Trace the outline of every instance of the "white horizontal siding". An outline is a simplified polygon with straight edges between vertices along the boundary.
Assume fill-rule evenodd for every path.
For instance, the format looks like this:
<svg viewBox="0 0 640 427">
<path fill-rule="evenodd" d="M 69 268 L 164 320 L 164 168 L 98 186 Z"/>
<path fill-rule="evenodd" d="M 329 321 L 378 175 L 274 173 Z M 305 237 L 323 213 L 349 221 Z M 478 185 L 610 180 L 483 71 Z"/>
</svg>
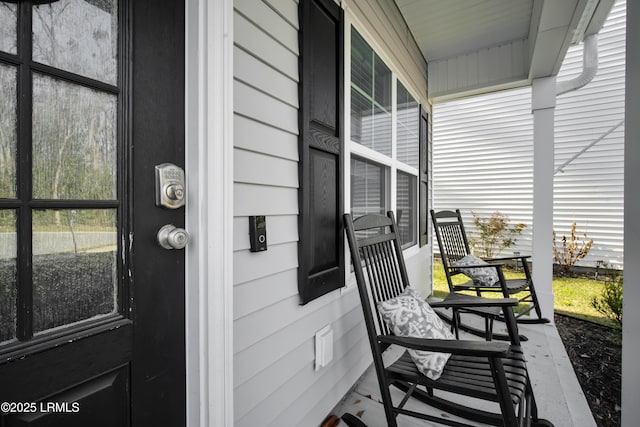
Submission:
<svg viewBox="0 0 640 427">
<path fill-rule="evenodd" d="M 295 385 L 287 382 L 286 387 L 292 390 L 289 394 L 295 396 L 295 402 L 290 403 L 286 413 L 272 421 L 269 426 L 277 427 L 285 425 L 306 426 L 313 426 L 325 419 L 328 414 L 327 408 L 332 408 L 342 396 L 335 392 L 339 390 L 349 390 L 355 382 L 354 373 L 363 372 L 372 363 L 371 355 L 364 327 L 356 327 L 346 336 L 334 342 L 339 350 L 334 350 L 334 356 L 336 360 L 336 365 L 330 374 L 313 377 L 316 381 L 313 388 L 308 388 L 299 395 L 292 394 L 302 390 Z M 328 390 L 323 394 L 317 394 L 315 390 Z M 285 404 L 288 396 L 284 396 Z"/>
<path fill-rule="evenodd" d="M 296 55 L 298 54 L 297 5 L 294 1 L 274 1 L 234 0 L 234 8 L 237 14 L 240 15 L 252 23 L 263 32 L 269 38 L 279 43 L 284 47 Z"/>
<path fill-rule="evenodd" d="M 274 274 L 236 285 L 234 291 L 234 296 L 238 299 L 234 301 L 234 320 L 251 314 L 266 306 L 274 304 L 280 301 L 298 295 L 298 290 L 295 284 L 297 280 L 297 266 Z"/>
<path fill-rule="evenodd" d="M 240 81 L 258 90 L 262 91 L 266 94 L 278 99 L 293 107 L 298 108 L 298 88 L 297 82 L 282 74 L 268 65 L 243 50 L 236 47 L 234 50 L 234 61 L 235 79 Z"/>
<path fill-rule="evenodd" d="M 298 214 L 297 188 L 293 188 L 275 187 L 263 185 L 251 185 L 236 183 L 234 186 L 234 217 L 254 215 L 277 215 Z"/>
<path fill-rule="evenodd" d="M 236 352 L 234 361 L 239 362 L 243 365 L 244 369 L 236 369 L 234 373 L 234 384 L 236 388 L 241 386 L 275 363 L 286 354 L 292 351 L 300 345 L 310 340 L 308 330 L 318 331 L 327 324 L 327 318 L 332 317 L 332 311 L 339 307 L 335 303 L 335 295 L 324 296 L 312 302 L 310 307 L 306 309 L 304 313 L 296 313 L 287 326 L 279 329 L 273 333 L 266 340 L 260 340 Z M 336 318 L 339 322 L 332 323 L 334 330 L 343 328 L 355 320 L 357 324 L 362 317 L 360 310 L 348 310 L 344 316 Z M 288 304 L 288 299 L 271 305 L 282 308 Z M 350 309 L 352 304 L 358 304 L 352 299 L 348 299 L 346 308 Z M 242 323 L 249 326 L 253 325 L 250 316 Z M 259 358 L 255 359 L 255 353 L 261 354 Z M 246 408 L 246 412 L 252 408 Z M 323 373 L 327 371 L 319 371 Z"/>
<path fill-rule="evenodd" d="M 247 85 L 237 79 L 234 83 L 234 109 L 235 113 L 273 127 L 292 133 L 297 133 L 298 128 L 297 121 L 297 108 L 254 88 Z"/>
<path fill-rule="evenodd" d="M 528 225 L 515 247 L 506 251 L 531 252 L 530 242 L 532 205 L 532 164 L 533 142 L 530 89 L 524 88 L 439 104 L 434 107 L 434 206 L 436 210 L 461 208 L 469 233 L 473 233 L 471 210 L 487 216 L 497 209 L 510 216 L 512 223 L 522 222 Z M 570 163 L 554 177 L 554 228 L 559 235 L 568 234 L 573 220 L 577 221 L 578 231 L 594 239 L 594 245 L 583 265 L 595 265 L 595 260 L 603 260 L 613 265 L 622 266 L 623 236 L 623 164 L 624 126 L 621 126 Z M 593 81 L 583 88 L 558 97 L 555 115 L 555 168 L 559 167 L 614 126 L 624 118 L 624 85 L 625 1 L 618 0 L 599 35 L 599 70 Z M 563 80 L 579 74 L 582 66 L 582 46 L 574 46 L 569 49 L 558 78 Z"/>
<path fill-rule="evenodd" d="M 469 234 L 473 236 L 472 211 L 487 217 L 497 210 L 511 217 L 512 223 L 525 223 L 529 225 L 518 239 L 516 246 L 503 255 L 510 255 L 512 251 L 531 252 L 531 244 L 533 156 L 533 124 L 530 112 L 531 96 L 529 87 L 513 90 L 488 94 L 435 105 L 433 123 L 433 175 L 434 207 L 435 211 L 460 208 Z"/>
<path fill-rule="evenodd" d="M 236 404 L 236 426 L 279 425 L 277 419 L 289 419 L 292 425 L 318 425 L 332 407 L 357 378 L 351 370 L 363 370 L 370 362 L 363 353 L 367 350 L 364 330 L 348 339 L 342 339 L 346 333 L 354 328 L 362 329 L 362 322 L 357 293 L 352 292 L 342 296 L 337 292 L 319 298 L 303 307 L 299 306 L 297 295 L 274 304 L 237 320 L 234 335 L 236 351 L 234 362 L 245 368 L 235 370 L 235 395 L 239 400 Z M 329 323 L 334 331 L 334 361 L 326 368 L 316 372 L 314 368 L 314 346 L 313 333 Z M 304 395 L 316 396 L 315 403 L 322 397 L 335 392 L 334 399 L 323 410 L 323 416 L 312 423 L 296 423 L 291 420 L 306 414 L 294 414 L 302 408 L 309 411 L 315 406 L 301 400 Z M 354 361 L 344 356 L 355 351 L 359 357 Z M 343 376 L 350 383 L 337 386 Z"/>
<path fill-rule="evenodd" d="M 236 114 L 234 117 L 234 137 L 235 147 L 262 153 L 277 157 L 298 161 L 298 140 L 297 133 L 291 133 L 276 128 Z"/>
<path fill-rule="evenodd" d="M 588 238 L 594 239 L 594 244 L 588 255 L 581 264 L 594 266 L 597 259 L 622 268 L 623 259 L 624 145 L 624 125 L 622 125 L 563 168 L 563 172 L 556 173 L 554 179 L 554 228 L 559 235 L 569 235 L 571 223 L 576 220 L 579 237 L 586 231 Z M 569 160 L 624 119 L 625 53 L 625 1 L 618 0 L 598 36 L 599 54 L 599 65 L 596 77 L 585 87 L 558 97 L 555 116 L 555 169 Z M 582 66 L 582 46 L 570 48 L 559 74 L 558 80 L 568 79 L 580 73 Z"/>
<path fill-rule="evenodd" d="M 298 162 L 292 160 L 275 157 L 261 153 L 243 150 L 238 148 L 234 153 L 234 168 L 238 170 L 235 177 L 235 182 L 250 183 L 254 183 L 263 185 L 298 188 Z M 246 165 L 257 165 L 247 169 Z"/>
<path fill-rule="evenodd" d="M 339 340 L 347 331 L 360 324 L 362 316 L 359 311 L 351 310 L 357 303 L 357 293 L 343 297 L 337 302 L 335 296 L 326 296 L 306 310 L 296 310 L 293 318 L 285 322 L 278 316 L 273 315 L 272 311 L 283 310 L 291 311 L 291 306 L 298 306 L 297 298 L 291 298 L 261 310 L 253 316 L 246 316 L 236 321 L 238 325 L 236 334 L 241 341 L 237 347 L 239 355 L 252 350 L 251 347 L 264 348 L 252 339 L 246 339 L 245 335 L 255 334 L 254 329 L 273 329 L 268 337 L 276 336 L 282 334 L 288 335 L 289 344 L 285 345 L 283 349 L 265 350 L 276 357 L 265 361 L 255 361 L 256 365 L 278 364 L 292 352 L 296 351 L 301 346 L 305 346 L 309 350 L 309 354 L 296 358 L 296 361 L 289 360 L 290 369 L 269 370 L 269 369 L 254 370 L 253 375 L 249 375 L 245 372 L 237 371 L 235 386 L 237 390 L 262 381 L 258 379 L 267 376 L 279 376 L 285 379 L 272 381 L 272 384 L 281 381 L 285 381 L 288 375 L 293 375 L 295 363 L 301 367 L 314 361 L 313 346 L 313 337 L 308 337 L 306 333 L 307 329 L 318 330 L 328 323 L 326 319 L 331 315 L 330 311 L 340 307 L 345 309 L 347 314 L 337 319 L 333 325 L 335 341 Z M 242 403 L 247 411 L 254 405 Z M 299 324 L 295 329 L 293 323 Z M 263 394 L 269 394 L 268 390 Z"/>
<path fill-rule="evenodd" d="M 286 47 L 297 42 L 297 37 L 288 41 L 288 45 L 284 45 L 279 41 L 271 37 L 270 33 L 263 28 L 257 26 L 238 11 L 235 12 L 234 19 L 234 44 L 279 71 L 293 80 L 298 80 L 298 74 L 297 53 Z M 253 0 L 251 4 L 257 4 L 260 0 Z M 282 20 L 282 25 L 291 25 Z"/>
<path fill-rule="evenodd" d="M 294 0 L 236 0 L 234 19 L 234 343 L 234 425 L 239 426 L 300 425 L 318 425 L 371 362 L 357 291 L 335 291 L 301 307 L 297 290 L 298 237 L 298 2 Z M 314 368 L 314 333 L 330 323 L 334 331 L 334 360 L 330 365 L 316 372 Z M 268 251 L 256 253 L 250 252 L 248 221 L 250 215 L 266 215 Z"/>
<path fill-rule="evenodd" d="M 269 245 L 267 251 L 254 253 L 246 250 L 234 252 L 234 275 L 236 284 L 243 283 L 263 277 L 275 274 L 282 271 L 297 267 L 297 242 L 274 245 Z M 267 217 L 267 222 L 269 222 L 270 217 Z"/>
<path fill-rule="evenodd" d="M 265 0 L 265 4 L 267 4 L 287 22 L 294 28 L 297 30 L 299 29 L 298 18 L 298 0 Z"/>
</svg>

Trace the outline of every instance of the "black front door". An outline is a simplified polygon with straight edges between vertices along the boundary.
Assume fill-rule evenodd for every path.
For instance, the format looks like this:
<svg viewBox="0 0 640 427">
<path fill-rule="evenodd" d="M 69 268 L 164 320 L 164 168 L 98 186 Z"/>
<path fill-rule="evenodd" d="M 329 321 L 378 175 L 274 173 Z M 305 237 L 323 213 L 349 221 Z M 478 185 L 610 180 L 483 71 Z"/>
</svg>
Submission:
<svg viewBox="0 0 640 427">
<path fill-rule="evenodd" d="M 165 208 L 156 206 L 156 164 L 171 163 L 184 167 L 184 3 L 169 1 L 97 0 L 15 1 L 0 2 L 0 425 L 107 426 L 185 425 L 184 250 L 160 248 L 156 235 L 165 224 L 184 227 L 184 207 Z"/>
</svg>

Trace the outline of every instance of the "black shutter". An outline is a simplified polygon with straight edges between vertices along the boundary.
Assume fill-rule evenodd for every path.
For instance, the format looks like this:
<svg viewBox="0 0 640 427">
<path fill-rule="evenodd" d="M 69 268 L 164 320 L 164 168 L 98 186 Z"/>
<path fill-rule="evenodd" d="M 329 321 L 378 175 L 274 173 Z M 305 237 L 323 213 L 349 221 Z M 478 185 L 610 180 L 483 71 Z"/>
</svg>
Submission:
<svg viewBox="0 0 640 427">
<path fill-rule="evenodd" d="M 428 172 L 428 162 L 429 144 L 428 131 L 429 127 L 428 122 L 428 114 L 421 104 L 420 109 L 419 142 L 419 215 L 420 219 L 419 228 L 420 247 L 425 245 L 429 242 L 428 233 Z"/>
<path fill-rule="evenodd" d="M 299 89 L 300 99 L 299 122 L 299 254 L 298 289 L 303 304 L 344 285 L 344 240 L 341 217 L 344 210 L 343 193 L 343 37 L 342 9 L 332 0 L 302 0 L 299 6 L 301 28 L 299 34 L 300 57 L 299 61 L 300 79 Z"/>
</svg>

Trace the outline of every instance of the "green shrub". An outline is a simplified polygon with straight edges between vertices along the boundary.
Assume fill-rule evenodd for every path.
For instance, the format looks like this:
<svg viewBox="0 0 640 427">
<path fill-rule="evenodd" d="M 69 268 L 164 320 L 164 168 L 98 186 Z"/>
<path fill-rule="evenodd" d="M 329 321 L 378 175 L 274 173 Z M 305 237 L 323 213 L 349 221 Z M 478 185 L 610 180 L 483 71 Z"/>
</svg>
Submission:
<svg viewBox="0 0 640 427">
<path fill-rule="evenodd" d="M 614 277 L 611 281 L 606 281 L 600 297 L 593 297 L 592 305 L 596 310 L 617 323 L 620 329 L 622 328 L 623 310 L 623 281 L 622 277 L 618 278 Z"/>
<path fill-rule="evenodd" d="M 470 238 L 470 242 L 473 247 L 478 250 L 481 257 L 490 258 L 496 256 L 504 249 L 514 246 L 518 236 L 522 233 L 526 225 L 522 223 L 511 225 L 509 224 L 510 220 L 508 216 L 496 210 L 490 217 L 481 217 L 478 213 L 472 212 L 473 218 L 473 222 L 478 232 L 478 236 Z"/>
</svg>

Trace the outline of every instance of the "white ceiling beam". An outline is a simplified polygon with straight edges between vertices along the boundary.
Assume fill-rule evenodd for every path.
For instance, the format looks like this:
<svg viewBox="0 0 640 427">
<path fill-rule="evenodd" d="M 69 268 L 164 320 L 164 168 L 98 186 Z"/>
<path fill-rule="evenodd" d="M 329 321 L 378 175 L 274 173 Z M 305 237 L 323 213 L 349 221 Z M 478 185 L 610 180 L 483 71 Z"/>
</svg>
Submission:
<svg viewBox="0 0 640 427">
<path fill-rule="evenodd" d="M 531 51 L 529 75 L 530 80 L 556 75 L 559 70 L 565 55 L 573 39 L 574 32 L 587 5 L 587 0 L 565 0 L 561 1 L 543 1 L 536 27 L 530 28 L 530 35 Z"/>
</svg>

